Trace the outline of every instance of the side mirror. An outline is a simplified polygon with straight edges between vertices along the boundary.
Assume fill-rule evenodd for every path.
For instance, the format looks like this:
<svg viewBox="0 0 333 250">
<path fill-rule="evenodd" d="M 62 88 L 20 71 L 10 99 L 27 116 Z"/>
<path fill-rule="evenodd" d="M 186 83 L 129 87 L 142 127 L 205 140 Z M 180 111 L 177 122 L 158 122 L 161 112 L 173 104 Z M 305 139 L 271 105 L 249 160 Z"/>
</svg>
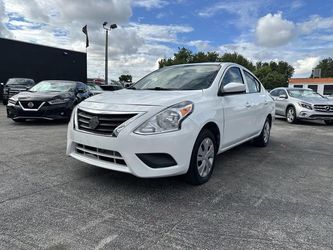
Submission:
<svg viewBox="0 0 333 250">
<path fill-rule="evenodd" d="M 233 82 L 229 82 L 231 83 L 226 84 L 223 88 L 219 93 L 220 96 L 232 94 L 237 94 L 244 93 L 246 92 L 246 88 L 245 84 L 241 83 Z"/>
<path fill-rule="evenodd" d="M 280 97 L 278 98 L 283 99 L 287 99 L 287 95 L 286 94 L 282 94 L 278 96 Z"/>
<path fill-rule="evenodd" d="M 85 89 L 81 88 L 78 88 L 77 91 L 77 93 L 81 93 L 79 94 L 85 93 Z"/>
</svg>

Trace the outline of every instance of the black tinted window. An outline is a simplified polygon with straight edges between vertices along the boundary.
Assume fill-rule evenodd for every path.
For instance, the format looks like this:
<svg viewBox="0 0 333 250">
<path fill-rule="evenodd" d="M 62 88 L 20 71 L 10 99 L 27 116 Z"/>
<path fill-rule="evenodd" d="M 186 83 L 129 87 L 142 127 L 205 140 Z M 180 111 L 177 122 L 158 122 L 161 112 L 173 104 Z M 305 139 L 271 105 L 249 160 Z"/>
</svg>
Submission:
<svg viewBox="0 0 333 250">
<path fill-rule="evenodd" d="M 248 87 L 249 91 L 249 93 L 254 93 L 259 92 L 260 89 L 259 84 L 256 80 L 251 74 L 246 71 L 244 71 L 244 73 Z"/>
<path fill-rule="evenodd" d="M 324 86 L 324 90 L 323 94 L 326 95 L 333 95 L 333 85 L 326 85 Z"/>
<path fill-rule="evenodd" d="M 316 92 L 318 91 L 318 85 L 308 85 L 308 88 L 312 89 L 315 93 Z"/>
<path fill-rule="evenodd" d="M 224 86 L 229 83 L 232 82 L 240 83 L 244 83 L 241 73 L 240 69 L 236 67 L 231 67 L 233 68 L 229 68 L 225 74 L 222 81 L 222 86 Z"/>
</svg>

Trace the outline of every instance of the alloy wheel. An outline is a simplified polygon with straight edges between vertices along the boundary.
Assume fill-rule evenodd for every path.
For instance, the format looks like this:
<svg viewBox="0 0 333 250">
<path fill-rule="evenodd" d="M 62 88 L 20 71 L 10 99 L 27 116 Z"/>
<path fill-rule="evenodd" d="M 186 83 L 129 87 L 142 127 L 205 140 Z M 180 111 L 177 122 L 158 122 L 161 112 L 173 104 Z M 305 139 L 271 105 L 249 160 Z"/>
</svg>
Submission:
<svg viewBox="0 0 333 250">
<path fill-rule="evenodd" d="M 293 108 L 289 108 L 287 114 L 287 120 L 289 123 L 293 123 L 295 119 L 295 112 Z"/>
</svg>

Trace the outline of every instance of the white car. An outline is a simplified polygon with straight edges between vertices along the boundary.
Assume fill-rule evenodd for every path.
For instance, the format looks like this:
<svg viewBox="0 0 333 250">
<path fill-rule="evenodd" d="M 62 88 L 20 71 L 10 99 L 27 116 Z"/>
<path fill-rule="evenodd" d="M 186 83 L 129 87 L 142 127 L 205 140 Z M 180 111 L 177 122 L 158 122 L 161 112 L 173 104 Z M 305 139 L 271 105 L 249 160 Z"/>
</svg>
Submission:
<svg viewBox="0 0 333 250">
<path fill-rule="evenodd" d="M 145 76 L 129 89 L 103 93 L 85 100 L 74 109 L 68 128 L 67 143 L 67 154 L 78 160 L 103 168 L 129 173 L 139 177 L 160 177 L 180 175 L 185 174 L 187 180 L 194 184 L 201 184 L 208 181 L 212 173 L 216 155 L 247 141 L 254 139 L 255 144 L 263 147 L 269 143 L 270 131 L 275 113 L 274 102 L 257 78 L 250 71 L 239 65 L 231 63 L 198 63 L 165 67 Z"/>
</svg>

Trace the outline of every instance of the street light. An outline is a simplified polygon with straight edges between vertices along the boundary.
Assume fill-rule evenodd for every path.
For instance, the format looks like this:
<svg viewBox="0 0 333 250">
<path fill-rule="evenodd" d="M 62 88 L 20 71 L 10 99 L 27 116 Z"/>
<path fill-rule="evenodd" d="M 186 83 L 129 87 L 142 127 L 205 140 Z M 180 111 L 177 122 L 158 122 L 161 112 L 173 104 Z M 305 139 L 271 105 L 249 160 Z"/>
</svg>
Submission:
<svg viewBox="0 0 333 250">
<path fill-rule="evenodd" d="M 105 22 L 103 23 L 103 27 L 106 31 L 106 35 L 105 52 L 105 84 L 108 84 L 108 31 L 112 29 L 116 29 L 117 27 L 117 25 L 115 24 L 111 24 L 108 28 L 107 24 L 109 23 Z"/>
</svg>

